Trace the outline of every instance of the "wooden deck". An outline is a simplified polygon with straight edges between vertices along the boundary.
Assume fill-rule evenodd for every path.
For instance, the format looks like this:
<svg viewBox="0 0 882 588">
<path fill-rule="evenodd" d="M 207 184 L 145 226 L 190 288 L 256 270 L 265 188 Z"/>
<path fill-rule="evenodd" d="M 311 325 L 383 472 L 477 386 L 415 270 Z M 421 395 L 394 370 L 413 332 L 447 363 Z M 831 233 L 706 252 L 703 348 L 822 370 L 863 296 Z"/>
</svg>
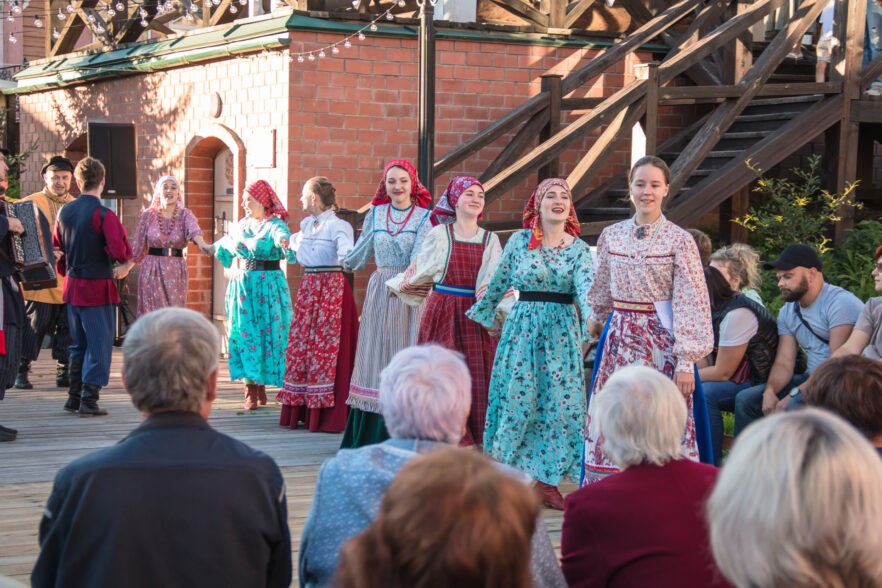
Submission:
<svg viewBox="0 0 882 588">
<path fill-rule="evenodd" d="M 0 402 L 0 424 L 18 429 L 19 435 L 15 442 L 0 444 L 0 576 L 8 576 L 27 584 L 30 573 L 38 554 L 37 529 L 56 472 L 73 459 L 117 442 L 139 423 L 139 416 L 122 389 L 120 376 L 121 352 L 115 348 L 109 387 L 102 390 L 101 405 L 110 412 L 109 417 L 84 419 L 67 414 L 61 408 L 66 396 L 65 391 L 54 387 L 54 362 L 45 357 L 34 363 L 31 380 L 34 390 L 8 390 L 4 401 Z M 291 533 L 296 585 L 296 565 L 300 534 L 311 505 L 316 475 L 321 461 L 335 454 L 342 435 L 289 430 L 278 427 L 280 405 L 273 403 L 254 412 L 243 412 L 241 385 L 229 382 L 226 363 L 222 367 L 220 395 L 214 406 L 210 421 L 215 428 L 271 455 L 281 468 L 287 484 L 289 523 Z M 546 508 L 545 517 L 555 548 L 559 550 L 561 513 Z"/>
</svg>

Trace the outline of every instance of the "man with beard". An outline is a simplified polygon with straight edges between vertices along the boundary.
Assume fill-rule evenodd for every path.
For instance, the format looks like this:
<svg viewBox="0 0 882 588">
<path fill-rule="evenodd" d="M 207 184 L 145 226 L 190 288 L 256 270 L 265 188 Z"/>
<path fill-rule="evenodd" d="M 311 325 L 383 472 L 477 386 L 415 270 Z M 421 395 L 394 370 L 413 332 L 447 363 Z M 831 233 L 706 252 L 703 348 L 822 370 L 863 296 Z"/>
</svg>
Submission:
<svg viewBox="0 0 882 588">
<path fill-rule="evenodd" d="M 45 335 L 52 335 L 52 358 L 57 361 L 56 386 L 64 388 L 69 387 L 68 367 L 70 338 L 67 320 L 67 310 L 63 300 L 63 278 L 58 276 L 56 287 L 37 290 L 23 291 L 28 322 L 23 333 L 22 356 L 15 387 L 19 389 L 29 389 L 33 387 L 28 378 L 31 362 L 38 358 Z M 32 201 L 48 219 L 50 228 L 54 228 L 58 212 L 63 205 L 76 199 L 70 193 L 74 167 L 70 160 L 62 156 L 54 156 L 43 166 L 41 173 L 45 184 L 42 191 L 26 197 L 22 201 Z"/>
<path fill-rule="evenodd" d="M 822 272 L 822 262 L 813 248 L 804 244 L 794 244 L 787 247 L 776 260 L 764 264 L 764 269 L 774 269 L 785 304 L 778 313 L 778 328 L 779 340 L 776 356 L 767 382 L 738 392 L 735 402 L 735 436 L 751 423 L 766 414 L 786 409 L 788 404 L 802 402 L 798 386 L 806 381 L 811 373 L 848 339 L 863 307 L 862 303 L 854 294 L 840 287 L 825 283 Z M 794 374 L 800 346 L 808 356 L 806 373 Z"/>
</svg>

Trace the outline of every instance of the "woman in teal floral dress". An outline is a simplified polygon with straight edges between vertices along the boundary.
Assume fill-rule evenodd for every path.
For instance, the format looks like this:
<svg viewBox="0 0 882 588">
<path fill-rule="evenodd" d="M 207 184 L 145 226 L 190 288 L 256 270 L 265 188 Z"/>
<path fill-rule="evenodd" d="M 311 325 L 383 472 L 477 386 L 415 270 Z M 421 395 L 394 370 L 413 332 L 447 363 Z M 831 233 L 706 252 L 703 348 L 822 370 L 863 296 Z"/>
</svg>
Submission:
<svg viewBox="0 0 882 588">
<path fill-rule="evenodd" d="M 285 369 L 285 357 L 289 327 L 292 313 L 290 294 L 286 278 L 281 270 L 280 259 L 294 264 L 294 253 L 288 250 L 290 234 L 286 221 L 288 214 L 275 193 L 266 181 L 260 180 L 249 185 L 244 191 L 242 204 L 246 215 L 229 234 L 214 244 L 215 255 L 225 267 L 230 267 L 234 260 L 238 260 L 238 271 L 229 283 L 226 294 L 226 310 L 229 328 L 229 367 L 231 379 L 245 381 L 245 410 L 253 410 L 260 404 L 266 404 L 265 385 L 282 386 Z"/>
<path fill-rule="evenodd" d="M 586 400 L 581 343 L 591 340 L 585 325 L 591 312 L 586 297 L 594 275 L 589 246 L 579 239 L 579 227 L 567 182 L 551 177 L 538 185 L 524 211 L 524 229 L 510 238 L 484 297 L 467 312 L 467 316 L 489 328 L 493 326 L 496 308 L 510 286 L 519 291 L 519 298 L 504 323 L 495 359 L 489 390 L 489 405 L 484 436 L 484 451 L 494 459 L 527 473 L 534 478 L 546 504 L 563 510 L 563 499 L 556 487 L 565 476 L 578 480 L 586 419 Z"/>
</svg>

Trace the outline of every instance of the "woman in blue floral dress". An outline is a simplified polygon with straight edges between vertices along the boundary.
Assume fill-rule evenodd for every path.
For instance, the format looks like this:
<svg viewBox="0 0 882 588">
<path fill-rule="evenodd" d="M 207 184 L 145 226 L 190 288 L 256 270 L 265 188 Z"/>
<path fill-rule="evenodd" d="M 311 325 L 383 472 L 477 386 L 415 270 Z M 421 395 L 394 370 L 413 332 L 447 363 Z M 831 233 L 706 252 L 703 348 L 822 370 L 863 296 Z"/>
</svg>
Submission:
<svg viewBox="0 0 882 588">
<path fill-rule="evenodd" d="M 230 233 L 214 244 L 215 257 L 226 267 L 230 267 L 234 260 L 238 260 L 238 271 L 229 283 L 226 294 L 226 308 L 229 330 L 229 367 L 231 379 L 245 381 L 245 410 L 253 410 L 260 404 L 266 404 L 265 385 L 282 386 L 285 369 L 285 357 L 292 310 L 288 285 L 280 264 L 281 259 L 294 264 L 294 253 L 288 250 L 290 234 L 286 221 L 288 214 L 278 197 L 267 182 L 260 180 L 249 185 L 245 190 L 242 203 L 246 216 L 238 222 Z"/>
<path fill-rule="evenodd" d="M 519 297 L 503 326 L 491 377 L 483 451 L 493 458 L 531 475 L 547 505 L 563 510 L 563 499 L 556 487 L 565 476 L 578 480 L 586 417 L 586 400 L 581 343 L 591 340 L 585 325 L 590 313 L 586 297 L 594 275 L 589 246 L 579 239 L 579 228 L 567 183 L 563 179 L 551 178 L 541 182 L 532 195 L 524 212 L 524 229 L 510 238 L 484 297 L 466 313 L 468 317 L 492 329 L 497 307 L 510 286 L 519 291 Z"/>
</svg>

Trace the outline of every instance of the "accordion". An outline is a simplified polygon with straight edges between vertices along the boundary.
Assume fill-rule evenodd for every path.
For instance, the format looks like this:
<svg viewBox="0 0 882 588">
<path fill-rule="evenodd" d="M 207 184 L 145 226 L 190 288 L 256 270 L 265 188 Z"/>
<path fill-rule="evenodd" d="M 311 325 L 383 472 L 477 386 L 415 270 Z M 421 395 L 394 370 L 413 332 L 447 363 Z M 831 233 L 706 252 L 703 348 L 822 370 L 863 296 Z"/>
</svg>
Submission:
<svg viewBox="0 0 882 588">
<path fill-rule="evenodd" d="M 54 265 L 54 257 L 52 243 L 52 229 L 46 217 L 32 201 L 12 203 L 0 200 L 7 217 L 19 219 L 24 229 L 24 234 L 11 234 L 12 250 L 12 264 L 16 269 L 23 290 L 36 290 L 55 287 L 57 283 L 57 276 Z"/>
</svg>

